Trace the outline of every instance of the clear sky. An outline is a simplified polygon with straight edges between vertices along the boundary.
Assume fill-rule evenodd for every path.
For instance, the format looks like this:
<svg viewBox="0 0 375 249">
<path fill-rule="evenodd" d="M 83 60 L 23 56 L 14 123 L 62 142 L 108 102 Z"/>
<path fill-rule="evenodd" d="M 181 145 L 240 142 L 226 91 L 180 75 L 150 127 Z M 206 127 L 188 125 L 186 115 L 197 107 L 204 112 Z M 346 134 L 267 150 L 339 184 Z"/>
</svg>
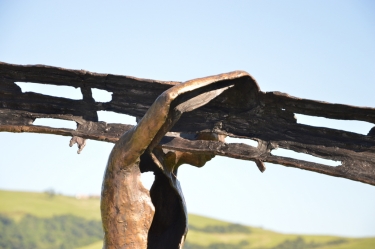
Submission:
<svg viewBox="0 0 375 249">
<path fill-rule="evenodd" d="M 299 97 L 353 105 L 375 107 L 375 1 L 316 0 L 312 1 L 148 1 L 112 1 L 106 4 L 100 1 L 0 1 L 0 61 L 17 64 L 44 64 L 67 68 L 134 76 L 144 78 L 181 81 L 236 70 L 245 70 L 256 78 L 262 91 L 281 91 Z M 252 162 L 217 157 L 200 170 L 186 165 L 178 172 L 184 192 L 189 212 L 287 233 L 329 234 L 351 236 L 375 236 L 375 187 L 366 184 L 272 164 L 267 164 L 267 169 L 262 175 Z M 0 189 L 43 191 L 50 188 L 65 194 L 88 193 L 99 194 L 106 161 L 113 144 L 89 141 L 81 154 L 76 155 L 76 149 L 68 146 L 69 138 L 51 135 L 0 133 L 1 147 L 0 174 Z M 373 125 L 369 124 L 343 122 L 342 127 L 365 135 Z M 128 123 L 133 121 L 127 118 L 108 115 L 102 121 Z M 299 116 L 298 121 L 313 124 L 314 119 Z M 328 126 L 335 122 L 318 120 L 315 125 Z"/>
</svg>

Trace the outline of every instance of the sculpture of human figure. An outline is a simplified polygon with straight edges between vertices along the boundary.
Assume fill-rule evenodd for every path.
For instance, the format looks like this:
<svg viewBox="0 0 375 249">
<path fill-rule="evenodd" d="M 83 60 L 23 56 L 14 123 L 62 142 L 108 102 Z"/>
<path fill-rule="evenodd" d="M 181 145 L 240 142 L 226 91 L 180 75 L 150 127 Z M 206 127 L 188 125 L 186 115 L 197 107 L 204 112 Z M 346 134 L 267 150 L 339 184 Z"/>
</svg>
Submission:
<svg viewBox="0 0 375 249">
<path fill-rule="evenodd" d="M 103 181 L 101 201 L 101 212 L 104 231 L 104 249 L 121 249 L 125 248 L 134 249 L 182 248 L 187 231 L 187 213 L 180 185 L 176 177 L 178 166 L 184 163 L 202 167 L 206 161 L 211 159 L 214 155 L 185 153 L 173 151 L 164 151 L 160 148 L 156 147 L 164 136 L 178 120 L 182 113 L 191 111 L 204 105 L 226 90 L 235 85 L 230 79 L 249 75 L 245 72 L 237 71 L 232 73 L 193 80 L 175 86 L 167 90 L 158 97 L 137 125 L 123 135 L 115 145 L 109 157 Z M 150 192 L 143 186 L 140 179 L 141 172 L 154 171 L 155 180 Z"/>
</svg>

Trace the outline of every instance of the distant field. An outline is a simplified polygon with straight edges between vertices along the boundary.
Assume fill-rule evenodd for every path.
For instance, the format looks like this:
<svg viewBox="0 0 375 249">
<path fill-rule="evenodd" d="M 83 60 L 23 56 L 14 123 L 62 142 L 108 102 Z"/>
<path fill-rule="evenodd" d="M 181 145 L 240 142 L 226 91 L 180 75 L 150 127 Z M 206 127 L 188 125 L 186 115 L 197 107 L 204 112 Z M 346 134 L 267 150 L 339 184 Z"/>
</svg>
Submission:
<svg viewBox="0 0 375 249">
<path fill-rule="evenodd" d="M 282 234 L 259 228 L 235 224 L 192 214 L 189 214 L 189 231 L 185 248 L 190 249 L 224 249 L 228 248 L 239 249 L 263 249 L 267 248 L 280 249 L 307 249 L 311 248 L 324 249 L 375 249 L 375 238 L 350 238 L 331 236 L 320 236 L 304 235 Z M 0 190 L 0 214 L 4 214 L 9 217 L 17 221 L 26 215 L 29 214 L 39 217 L 47 218 L 59 215 L 69 214 L 91 220 L 100 220 L 99 199 L 83 199 L 79 200 L 73 197 L 58 195 L 51 196 L 46 193 L 39 193 L 7 191 Z M 80 249 L 102 249 L 102 244 L 101 240 L 96 242 L 79 248 Z"/>
<path fill-rule="evenodd" d="M 99 199 L 78 200 L 74 197 L 58 195 L 51 196 L 45 193 L 23 192 L 8 191 L 0 190 L 0 213 L 4 213 L 16 219 L 20 218 L 26 214 L 31 214 L 40 217 L 51 217 L 55 215 L 70 214 L 82 217 L 88 219 L 100 220 L 100 206 Z"/>
</svg>

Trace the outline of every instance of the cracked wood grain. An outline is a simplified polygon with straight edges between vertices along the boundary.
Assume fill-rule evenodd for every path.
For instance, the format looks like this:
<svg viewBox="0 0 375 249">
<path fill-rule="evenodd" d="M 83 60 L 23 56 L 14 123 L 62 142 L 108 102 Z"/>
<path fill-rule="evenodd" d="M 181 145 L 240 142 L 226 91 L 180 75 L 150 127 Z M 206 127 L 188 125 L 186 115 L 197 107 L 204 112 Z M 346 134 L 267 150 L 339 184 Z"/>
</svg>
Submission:
<svg viewBox="0 0 375 249">
<path fill-rule="evenodd" d="M 342 177 L 375 185 L 375 145 L 374 128 L 366 135 L 326 128 L 321 128 L 298 124 L 294 117 L 294 113 L 338 119 L 366 121 L 375 124 L 375 109 L 371 107 L 358 107 L 297 98 L 278 92 L 262 92 L 255 81 L 250 75 L 231 79 L 237 85 L 235 89 L 230 89 L 203 107 L 182 116 L 171 130 L 176 133 L 194 133 L 206 131 L 237 137 L 243 137 L 270 143 L 275 147 L 288 149 L 342 162 L 340 167 L 330 167 L 326 170 L 319 169 L 311 163 L 300 161 L 296 162 L 285 158 L 273 156 L 271 162 L 287 166 L 300 165 L 299 168 L 326 174 Z M 84 138 L 115 143 L 123 133 L 133 127 L 125 124 L 108 124 L 104 122 L 98 122 L 96 112 L 102 110 L 111 111 L 135 116 L 140 119 L 159 95 L 170 87 L 180 84 L 181 82 L 149 80 L 125 76 L 92 73 L 82 70 L 72 70 L 40 65 L 25 66 L 0 63 L 0 131 L 45 133 Z M 70 86 L 81 89 L 83 100 L 74 100 L 42 95 L 35 93 L 22 93 L 20 88 L 13 82 L 31 82 L 45 84 Z M 54 118 L 76 121 L 77 130 L 51 128 L 32 124 L 36 118 Z M 91 92 L 92 87 L 113 93 L 111 101 L 104 103 L 94 101 Z M 219 152 L 224 156 L 228 156 L 248 160 L 248 155 L 254 149 L 243 146 L 237 149 L 236 154 Z M 212 150 L 214 142 L 208 142 L 205 148 L 201 147 L 199 152 L 220 153 Z M 184 149 L 175 143 L 173 149 Z M 258 159 L 258 163 L 265 159 Z"/>
<path fill-rule="evenodd" d="M 361 120 L 375 124 L 375 108 L 359 107 L 296 98 L 279 92 L 262 92 L 254 79 L 245 72 L 239 71 L 193 80 L 183 83 L 140 79 L 133 77 L 91 73 L 83 70 L 70 70 L 40 65 L 24 66 L 0 63 L 0 131 L 11 132 L 31 132 L 71 136 L 70 147 L 77 142 L 79 154 L 89 139 L 116 143 L 109 158 L 103 183 L 101 206 L 103 226 L 105 231 L 104 248 L 182 248 L 187 232 L 187 212 L 181 188 L 177 179 L 178 167 L 184 163 L 201 167 L 215 155 L 219 155 L 254 162 L 262 173 L 265 169 L 265 162 L 307 170 L 375 185 L 375 126 L 365 135 L 333 129 L 298 124 L 293 113 L 347 120 Z M 83 99 L 75 100 L 29 92 L 23 93 L 16 82 L 29 82 L 45 84 L 72 86 L 81 90 Z M 339 166 L 333 167 L 322 164 L 272 155 L 272 150 L 283 148 L 341 162 Z M 111 111 L 135 116 L 139 122 L 136 126 L 98 122 L 97 110 Z M 50 118 L 74 121 L 77 125 L 77 129 L 56 128 L 34 125 L 34 121 L 39 118 Z M 112 92 L 112 100 L 105 103 L 95 101 L 92 95 L 93 87 Z M 140 182 L 140 173 L 153 170 L 155 181 L 149 193 Z M 258 141 L 258 147 L 237 143 L 225 143 L 224 136 L 248 138 Z"/>
</svg>

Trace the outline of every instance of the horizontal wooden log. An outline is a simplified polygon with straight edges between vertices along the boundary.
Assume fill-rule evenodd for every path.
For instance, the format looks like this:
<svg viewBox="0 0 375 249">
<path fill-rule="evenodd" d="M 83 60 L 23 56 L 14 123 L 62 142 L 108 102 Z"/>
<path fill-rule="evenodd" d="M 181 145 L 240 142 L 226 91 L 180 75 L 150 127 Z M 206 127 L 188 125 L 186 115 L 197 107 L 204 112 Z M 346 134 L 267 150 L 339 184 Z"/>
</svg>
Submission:
<svg viewBox="0 0 375 249">
<path fill-rule="evenodd" d="M 233 143 L 229 144 L 218 141 L 207 141 L 203 140 L 191 141 L 181 138 L 165 138 L 160 145 L 162 148 L 187 152 L 198 153 L 208 153 L 237 159 L 253 161 L 257 164 L 259 169 L 259 162 L 266 162 L 302 169 L 333 176 L 345 178 L 373 185 L 375 185 L 375 175 L 371 167 L 375 162 L 373 155 L 365 155 L 362 153 L 348 153 L 348 151 L 340 150 L 335 150 L 334 154 L 324 157 L 327 159 L 331 159 L 341 161 L 341 165 L 337 166 L 332 166 L 285 157 L 277 156 L 270 154 L 277 144 L 277 142 L 270 143 L 265 141 L 259 141 L 258 147 L 255 147 L 240 143 Z"/>
<path fill-rule="evenodd" d="M 263 161 L 310 170 L 321 173 L 342 177 L 375 185 L 375 129 L 365 135 L 333 129 L 309 126 L 297 123 L 294 117 L 295 113 L 336 119 L 365 121 L 375 124 L 375 108 L 367 107 L 358 107 L 297 98 L 278 92 L 261 92 L 259 86 L 251 76 L 240 76 L 231 80 L 236 83 L 236 87 L 230 88 L 208 104 L 192 112 L 184 114 L 173 128 L 171 132 L 193 134 L 206 131 L 235 137 L 250 138 L 268 146 L 266 150 L 242 145 L 218 144 L 218 142 L 184 141 L 179 138 L 159 146 L 166 148 L 201 153 L 209 153 L 258 162 L 258 167 Z M 101 141 L 116 142 L 120 136 L 133 126 L 121 124 L 109 124 L 98 121 L 96 112 L 103 110 L 126 114 L 141 118 L 159 95 L 169 88 L 180 83 L 173 81 L 157 81 L 117 75 L 92 73 L 82 70 L 72 70 L 40 65 L 25 66 L 0 63 L 0 131 L 15 132 L 30 132 L 54 134 L 68 136 L 74 136 Z M 14 82 L 30 82 L 43 84 L 71 86 L 81 90 L 83 98 L 79 100 L 49 96 L 36 93 L 23 93 Z M 342 166 L 334 167 L 273 156 L 269 152 L 278 147 L 342 162 Z M 52 118 L 76 121 L 77 130 L 53 128 L 33 125 L 35 118 Z M 94 101 L 91 90 L 95 88 L 112 92 L 112 100 L 105 103 Z M 229 84 L 223 80 L 223 84 Z"/>
</svg>

